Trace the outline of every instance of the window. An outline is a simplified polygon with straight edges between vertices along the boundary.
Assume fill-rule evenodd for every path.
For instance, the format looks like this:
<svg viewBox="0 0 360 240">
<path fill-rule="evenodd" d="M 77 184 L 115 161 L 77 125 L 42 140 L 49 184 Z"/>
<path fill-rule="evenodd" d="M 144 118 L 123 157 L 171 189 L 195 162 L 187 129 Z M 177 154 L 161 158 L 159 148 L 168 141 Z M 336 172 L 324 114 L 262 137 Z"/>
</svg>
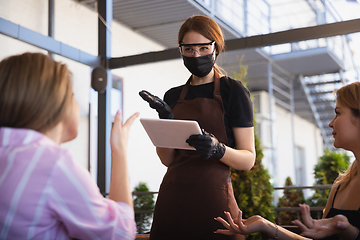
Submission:
<svg viewBox="0 0 360 240">
<path fill-rule="evenodd" d="M 306 184 L 306 180 L 305 173 L 306 170 L 305 165 L 305 152 L 304 148 L 297 146 L 296 145 L 295 152 L 295 169 L 296 185 L 303 186 L 307 185 Z"/>
</svg>

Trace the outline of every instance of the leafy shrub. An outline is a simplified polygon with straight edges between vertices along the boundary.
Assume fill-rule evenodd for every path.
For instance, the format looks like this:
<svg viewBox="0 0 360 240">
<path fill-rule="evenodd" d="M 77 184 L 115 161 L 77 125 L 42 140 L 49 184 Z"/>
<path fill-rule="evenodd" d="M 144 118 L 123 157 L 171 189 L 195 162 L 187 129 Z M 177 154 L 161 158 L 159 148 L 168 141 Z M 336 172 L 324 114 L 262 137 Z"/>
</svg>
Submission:
<svg viewBox="0 0 360 240">
<path fill-rule="evenodd" d="M 325 150 L 324 156 L 320 157 L 318 162 L 314 168 L 315 181 L 315 185 L 322 185 L 333 184 L 334 180 L 338 177 L 339 173 L 344 173 L 350 164 L 350 157 L 344 152 L 333 151 L 329 150 Z M 312 197 L 306 200 L 306 203 L 310 206 L 314 206 L 325 207 L 330 191 L 330 189 L 316 189 Z"/>
<path fill-rule="evenodd" d="M 273 196 L 273 188 L 270 182 L 270 176 L 267 169 L 265 169 L 262 162 L 263 154 L 259 136 L 255 136 L 256 159 L 254 167 L 248 171 L 242 171 L 231 169 L 231 178 L 233 186 L 235 198 L 237 202 L 239 207 L 243 213 L 243 218 L 248 218 L 254 215 L 260 215 L 270 221 L 274 222 L 275 218 L 274 207 L 272 204 Z M 256 240 L 261 240 L 262 238 L 261 233 L 256 233 L 247 236 L 247 239 Z"/>
<path fill-rule="evenodd" d="M 145 195 L 133 195 L 133 198 L 134 210 L 154 210 L 154 204 L 155 206 L 154 197 L 152 194 L 147 194 Z M 149 231 L 151 223 L 152 215 L 152 213 L 145 213 L 141 214 L 137 213 L 135 214 L 135 218 L 137 229 L 137 233 L 141 234 L 146 233 Z M 134 188 L 134 192 L 149 192 L 149 190 L 145 182 L 141 182 Z"/>
</svg>

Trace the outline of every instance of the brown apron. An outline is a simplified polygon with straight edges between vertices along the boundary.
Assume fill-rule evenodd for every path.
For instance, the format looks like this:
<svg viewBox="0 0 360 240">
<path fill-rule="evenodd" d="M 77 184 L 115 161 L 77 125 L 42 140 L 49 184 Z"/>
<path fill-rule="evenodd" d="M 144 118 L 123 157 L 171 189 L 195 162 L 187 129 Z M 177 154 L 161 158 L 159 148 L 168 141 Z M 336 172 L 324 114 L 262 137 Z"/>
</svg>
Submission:
<svg viewBox="0 0 360 240">
<path fill-rule="evenodd" d="M 196 151 L 176 149 L 174 159 L 169 166 L 161 184 L 158 197 L 156 203 L 153 221 L 149 239 L 155 240 L 196 239 L 224 239 L 228 240 L 243 239 L 242 236 L 228 236 L 220 234 L 215 234 L 214 231 L 220 228 L 225 228 L 219 223 L 213 219 L 219 216 L 225 218 L 224 211 L 231 211 L 233 216 L 237 213 L 238 208 L 232 190 L 231 182 L 228 182 L 230 171 L 228 166 L 220 161 L 213 159 L 203 159 Z M 219 141 L 227 144 L 227 139 L 224 122 L 224 109 L 220 93 L 220 79 L 216 73 L 214 83 L 214 88 L 213 99 L 205 98 L 196 98 L 192 100 L 184 100 L 190 85 L 191 78 L 187 81 L 173 110 L 174 115 L 174 119 L 189 120 L 195 120 L 199 123 L 200 127 L 210 133 L 214 134 Z"/>
</svg>

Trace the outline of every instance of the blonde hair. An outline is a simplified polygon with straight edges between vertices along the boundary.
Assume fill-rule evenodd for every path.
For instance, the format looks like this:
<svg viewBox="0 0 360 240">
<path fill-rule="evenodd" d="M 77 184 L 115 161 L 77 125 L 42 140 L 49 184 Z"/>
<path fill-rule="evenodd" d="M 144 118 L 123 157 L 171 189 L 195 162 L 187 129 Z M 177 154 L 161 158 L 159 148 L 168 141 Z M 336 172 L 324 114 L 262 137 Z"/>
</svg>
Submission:
<svg viewBox="0 0 360 240">
<path fill-rule="evenodd" d="M 41 132 L 45 132 L 58 124 L 64 117 L 67 107 L 70 106 L 72 99 L 72 89 L 71 74 L 66 65 L 55 61 L 49 56 L 39 53 L 24 53 L 24 54 L 12 56 L 0 61 L 0 127 L 26 128 L 35 130 Z"/>
<path fill-rule="evenodd" d="M 201 15 L 195 15 L 188 18 L 182 25 L 179 30 L 178 37 L 178 43 L 181 44 L 186 33 L 191 32 L 189 31 L 194 31 L 202 35 L 206 38 L 212 41 L 215 41 L 216 57 L 224 50 L 225 43 L 222 31 L 218 24 L 214 20 L 209 17 Z M 215 64 L 214 67 L 215 71 L 219 73 L 219 74 L 223 74 L 223 70 Z"/>
<path fill-rule="evenodd" d="M 336 100 L 340 103 L 346 107 L 350 108 L 353 116 L 359 118 L 360 118 L 360 82 L 355 82 L 348 85 L 344 86 L 336 91 Z M 339 174 L 339 177 L 335 180 L 335 184 L 339 185 L 340 183 L 341 185 L 341 189 L 345 188 L 349 183 L 357 174 L 357 161 L 356 159 L 346 171 L 344 174 Z"/>
</svg>

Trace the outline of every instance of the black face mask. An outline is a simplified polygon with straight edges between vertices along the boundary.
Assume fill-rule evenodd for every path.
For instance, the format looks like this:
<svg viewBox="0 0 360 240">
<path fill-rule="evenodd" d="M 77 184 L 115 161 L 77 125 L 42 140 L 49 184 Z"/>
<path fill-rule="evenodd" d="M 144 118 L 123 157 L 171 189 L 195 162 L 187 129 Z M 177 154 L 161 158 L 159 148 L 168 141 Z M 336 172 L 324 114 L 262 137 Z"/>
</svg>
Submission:
<svg viewBox="0 0 360 240">
<path fill-rule="evenodd" d="M 212 53 L 208 55 L 197 57 L 192 57 L 182 56 L 183 58 L 184 64 L 189 71 L 194 75 L 198 77 L 203 77 L 209 74 L 213 67 L 215 63 L 215 59 Z"/>
</svg>

